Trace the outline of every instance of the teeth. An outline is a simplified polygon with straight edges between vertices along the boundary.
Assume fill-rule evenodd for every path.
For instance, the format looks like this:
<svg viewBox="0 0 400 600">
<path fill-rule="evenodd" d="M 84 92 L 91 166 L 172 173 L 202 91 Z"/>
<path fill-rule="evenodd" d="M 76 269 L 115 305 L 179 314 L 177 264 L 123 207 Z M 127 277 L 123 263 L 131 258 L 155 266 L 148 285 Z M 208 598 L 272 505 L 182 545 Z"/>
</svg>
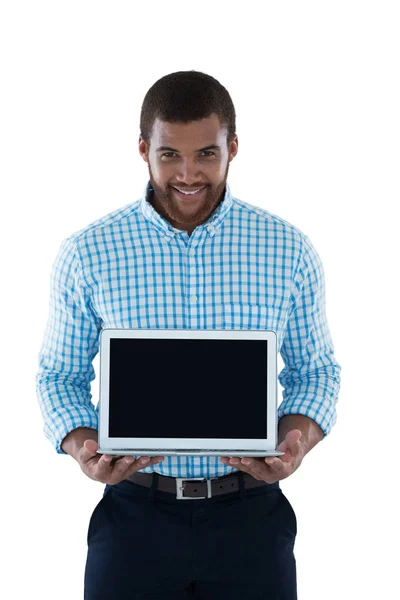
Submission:
<svg viewBox="0 0 400 600">
<path fill-rule="evenodd" d="M 178 188 L 174 188 L 176 189 L 181 193 L 185 194 L 186 195 L 192 195 L 196 193 L 200 190 L 203 188 L 197 188 L 199 189 L 195 190 L 189 192 L 181 190 Z"/>
</svg>

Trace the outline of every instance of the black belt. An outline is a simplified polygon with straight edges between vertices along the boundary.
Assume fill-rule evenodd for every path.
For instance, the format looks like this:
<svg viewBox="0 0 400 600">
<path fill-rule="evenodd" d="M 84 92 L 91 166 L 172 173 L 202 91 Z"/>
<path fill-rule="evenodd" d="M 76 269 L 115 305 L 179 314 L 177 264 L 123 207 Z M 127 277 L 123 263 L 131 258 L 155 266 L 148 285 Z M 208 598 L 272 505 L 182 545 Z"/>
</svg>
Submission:
<svg viewBox="0 0 400 600">
<path fill-rule="evenodd" d="M 210 498 L 213 496 L 235 492 L 240 490 L 239 476 L 241 477 L 245 489 L 267 486 L 271 489 L 279 488 L 279 482 L 269 484 L 263 481 L 258 480 L 246 473 L 240 472 L 213 479 L 199 478 L 191 478 L 187 479 L 170 477 L 164 476 L 157 473 L 143 473 L 137 472 L 126 478 L 126 480 L 148 488 L 152 487 L 153 481 L 153 476 L 158 478 L 156 490 L 175 494 L 177 499 L 201 499 Z"/>
</svg>

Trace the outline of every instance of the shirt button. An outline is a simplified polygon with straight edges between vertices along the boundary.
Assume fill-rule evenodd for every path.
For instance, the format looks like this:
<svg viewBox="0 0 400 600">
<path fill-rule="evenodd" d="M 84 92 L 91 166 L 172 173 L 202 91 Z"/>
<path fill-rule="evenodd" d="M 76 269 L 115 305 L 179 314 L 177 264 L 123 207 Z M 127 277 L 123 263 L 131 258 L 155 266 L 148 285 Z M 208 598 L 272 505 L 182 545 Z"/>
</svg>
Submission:
<svg viewBox="0 0 400 600">
<path fill-rule="evenodd" d="M 190 301 L 193 303 L 197 302 L 197 297 L 196 295 L 192 295 L 190 298 Z"/>
<path fill-rule="evenodd" d="M 193 256 L 195 255 L 195 249 L 191 249 L 190 251 L 190 255 Z"/>
</svg>

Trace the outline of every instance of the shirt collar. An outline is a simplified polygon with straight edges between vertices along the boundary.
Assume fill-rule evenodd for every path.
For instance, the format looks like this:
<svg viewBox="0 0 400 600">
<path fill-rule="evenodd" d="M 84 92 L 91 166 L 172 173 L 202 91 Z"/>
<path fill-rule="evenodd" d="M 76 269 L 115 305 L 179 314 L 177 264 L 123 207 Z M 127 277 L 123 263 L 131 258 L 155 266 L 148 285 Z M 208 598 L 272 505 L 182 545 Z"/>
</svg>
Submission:
<svg viewBox="0 0 400 600">
<path fill-rule="evenodd" d="M 168 238 L 171 239 L 178 233 L 182 233 L 182 230 L 175 228 L 163 217 L 156 211 L 149 201 L 149 195 L 154 191 L 149 180 L 145 187 L 140 203 L 140 207 L 143 215 L 149 221 Z M 208 220 L 201 224 L 195 229 L 204 228 L 211 237 L 213 237 L 233 204 L 233 200 L 228 183 L 225 184 L 225 194 L 223 199 L 211 215 Z"/>
</svg>

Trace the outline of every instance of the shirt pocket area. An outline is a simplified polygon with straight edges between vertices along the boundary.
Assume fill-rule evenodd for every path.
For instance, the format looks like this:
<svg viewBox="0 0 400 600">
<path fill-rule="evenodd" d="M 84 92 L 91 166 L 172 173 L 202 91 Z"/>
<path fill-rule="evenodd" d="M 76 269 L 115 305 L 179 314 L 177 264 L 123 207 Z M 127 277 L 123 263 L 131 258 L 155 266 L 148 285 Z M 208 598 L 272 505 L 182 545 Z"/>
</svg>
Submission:
<svg viewBox="0 0 400 600">
<path fill-rule="evenodd" d="M 278 323 L 278 308 L 265 305 L 242 303 L 223 303 L 222 322 L 223 329 L 246 330 L 271 330 L 277 333 Z"/>
</svg>

